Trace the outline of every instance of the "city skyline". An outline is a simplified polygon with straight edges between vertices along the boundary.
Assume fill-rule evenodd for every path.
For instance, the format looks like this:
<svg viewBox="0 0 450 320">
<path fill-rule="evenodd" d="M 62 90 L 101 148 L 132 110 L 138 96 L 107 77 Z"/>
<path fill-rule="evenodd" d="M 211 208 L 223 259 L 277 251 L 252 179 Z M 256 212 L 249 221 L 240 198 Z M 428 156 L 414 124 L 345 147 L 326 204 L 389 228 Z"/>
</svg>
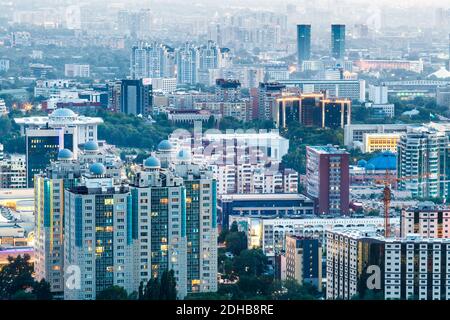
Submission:
<svg viewBox="0 0 450 320">
<path fill-rule="evenodd" d="M 219 308 L 209 308 L 206 300 L 224 301 L 222 313 L 241 315 L 280 314 L 280 301 L 300 307 L 300 299 L 326 306 L 332 300 L 350 300 L 361 305 L 364 300 L 427 300 L 450 300 L 450 4 L 440 1 L 275 0 L 217 1 L 26 0 L 19 2 L 0 0 L 0 221 L 0 300 L 6 300 L 76 300 L 125 300 L 129 303 L 165 301 L 167 314 L 212 316 Z M 201 300 L 201 307 L 194 307 L 190 300 Z"/>
</svg>

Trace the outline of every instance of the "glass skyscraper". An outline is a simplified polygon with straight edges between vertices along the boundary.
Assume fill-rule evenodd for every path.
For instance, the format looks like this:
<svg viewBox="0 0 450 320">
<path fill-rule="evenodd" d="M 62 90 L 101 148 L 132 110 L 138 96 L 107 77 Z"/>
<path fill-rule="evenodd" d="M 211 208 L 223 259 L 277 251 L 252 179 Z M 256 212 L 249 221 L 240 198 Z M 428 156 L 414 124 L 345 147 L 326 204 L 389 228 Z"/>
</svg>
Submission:
<svg viewBox="0 0 450 320">
<path fill-rule="evenodd" d="M 312 59 L 311 58 L 311 25 L 297 25 L 297 43 L 298 65 L 300 69 L 302 65 L 303 60 L 304 61 Z"/>
<path fill-rule="evenodd" d="M 342 60 L 344 58 L 345 52 L 345 25 L 341 25 L 335 24 L 331 26 L 331 37 L 332 57 L 338 60 Z"/>
</svg>

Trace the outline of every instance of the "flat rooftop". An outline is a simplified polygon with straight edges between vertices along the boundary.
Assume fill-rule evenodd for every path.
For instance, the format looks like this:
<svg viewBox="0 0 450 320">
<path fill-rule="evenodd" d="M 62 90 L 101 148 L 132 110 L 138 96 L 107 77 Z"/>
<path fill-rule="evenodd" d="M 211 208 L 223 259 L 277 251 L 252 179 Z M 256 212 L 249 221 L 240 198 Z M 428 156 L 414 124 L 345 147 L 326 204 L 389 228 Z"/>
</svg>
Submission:
<svg viewBox="0 0 450 320">
<path fill-rule="evenodd" d="M 222 195 L 219 199 L 226 200 L 249 200 L 247 201 L 254 200 L 259 200 L 263 201 L 272 200 L 297 200 L 312 201 L 311 199 L 302 194 L 292 193 L 282 193 L 278 194 L 230 194 Z"/>
<path fill-rule="evenodd" d="M 318 153 L 323 154 L 347 154 L 348 152 L 344 149 L 337 148 L 336 146 L 326 145 L 328 146 L 309 146 L 307 147 Z"/>
</svg>

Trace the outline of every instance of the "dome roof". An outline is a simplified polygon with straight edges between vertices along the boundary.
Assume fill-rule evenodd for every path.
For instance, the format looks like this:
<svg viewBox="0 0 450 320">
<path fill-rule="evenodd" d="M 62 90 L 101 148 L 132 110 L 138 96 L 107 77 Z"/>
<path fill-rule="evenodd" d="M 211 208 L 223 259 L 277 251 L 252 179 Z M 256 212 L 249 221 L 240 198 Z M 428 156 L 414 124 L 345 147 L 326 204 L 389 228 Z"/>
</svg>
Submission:
<svg viewBox="0 0 450 320">
<path fill-rule="evenodd" d="M 104 175 L 106 173 L 106 169 L 104 165 L 101 163 L 95 163 L 90 166 L 90 173 L 93 175 Z"/>
<path fill-rule="evenodd" d="M 152 156 L 148 158 L 144 161 L 144 167 L 147 168 L 160 168 L 161 166 L 160 160 L 155 157 Z"/>
<path fill-rule="evenodd" d="M 73 158 L 73 152 L 68 149 L 63 149 L 59 151 L 58 156 L 58 160 L 72 160 Z"/>
<path fill-rule="evenodd" d="M 50 115 L 50 117 L 74 117 L 78 116 L 71 110 L 66 108 L 61 108 L 54 110 Z"/>
<path fill-rule="evenodd" d="M 372 170 L 396 170 L 397 168 L 397 158 L 395 154 L 391 152 L 384 152 L 379 154 L 372 158 L 367 162 L 366 168 L 367 170 L 369 166 L 373 166 L 373 169 L 369 169 Z"/>
<path fill-rule="evenodd" d="M 375 166 L 372 164 L 368 164 L 365 168 L 367 169 L 365 170 L 371 170 L 369 171 L 375 170 Z"/>
<path fill-rule="evenodd" d="M 187 161 L 191 159 L 191 154 L 189 150 L 183 149 L 178 152 L 177 157 L 178 160 L 182 160 Z"/>
<path fill-rule="evenodd" d="M 162 140 L 158 145 L 157 149 L 160 151 L 169 151 L 173 149 L 173 145 L 167 140 Z"/>
<path fill-rule="evenodd" d="M 98 151 L 99 149 L 98 143 L 94 141 L 89 141 L 85 143 L 83 147 L 85 151 Z"/>
</svg>

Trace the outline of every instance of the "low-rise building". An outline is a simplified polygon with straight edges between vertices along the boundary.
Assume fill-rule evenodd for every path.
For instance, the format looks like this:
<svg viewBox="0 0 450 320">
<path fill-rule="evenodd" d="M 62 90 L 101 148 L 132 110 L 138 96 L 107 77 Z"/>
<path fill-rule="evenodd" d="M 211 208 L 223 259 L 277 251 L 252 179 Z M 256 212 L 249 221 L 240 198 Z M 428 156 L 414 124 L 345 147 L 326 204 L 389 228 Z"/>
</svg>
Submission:
<svg viewBox="0 0 450 320">
<path fill-rule="evenodd" d="M 306 216 L 314 214 L 314 205 L 312 200 L 301 194 L 230 194 L 226 195 L 222 195 L 219 199 L 219 206 L 222 212 L 219 216 L 219 220 L 222 224 L 222 228 L 227 229 L 229 225 L 231 216 L 258 217 L 269 217 L 273 218 L 277 217 L 281 218 Z"/>
<path fill-rule="evenodd" d="M 382 151 L 389 151 L 393 153 L 397 153 L 397 143 L 400 139 L 401 134 L 397 133 L 365 133 L 364 136 L 364 145 L 363 149 L 365 153 L 370 153 Z"/>
<path fill-rule="evenodd" d="M 237 214 L 229 215 L 229 221 L 230 225 L 235 222 L 238 224 L 239 230 L 243 231 L 247 234 L 249 248 L 259 248 L 271 259 L 286 250 L 286 236 L 291 235 L 310 238 L 317 238 L 325 245 L 327 231 L 338 230 L 353 229 L 370 230 L 379 235 L 384 234 L 384 219 L 381 217 L 349 218 L 345 217 L 341 218 L 323 219 L 308 215 L 299 216 L 287 215 L 281 217 L 273 216 L 241 215 Z M 392 217 L 390 221 L 392 227 L 396 230 L 399 226 L 399 218 Z"/>
</svg>

